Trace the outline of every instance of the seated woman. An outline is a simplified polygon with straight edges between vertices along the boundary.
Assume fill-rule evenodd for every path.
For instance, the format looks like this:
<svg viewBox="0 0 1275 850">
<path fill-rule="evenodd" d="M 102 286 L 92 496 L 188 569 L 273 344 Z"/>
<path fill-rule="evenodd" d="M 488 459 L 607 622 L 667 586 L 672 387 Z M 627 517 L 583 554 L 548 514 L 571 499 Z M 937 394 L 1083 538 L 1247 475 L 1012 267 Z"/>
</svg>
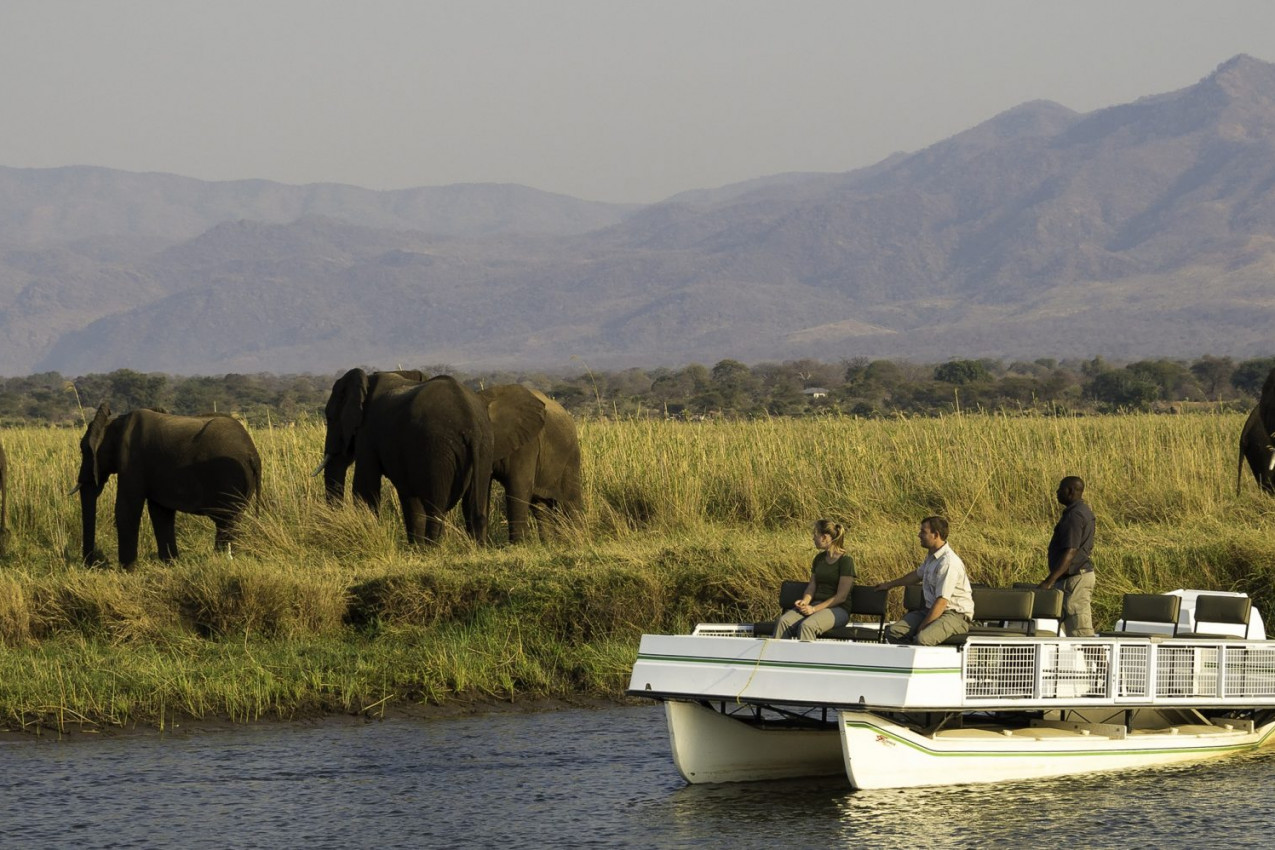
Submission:
<svg viewBox="0 0 1275 850">
<path fill-rule="evenodd" d="M 833 628 L 845 625 L 849 620 L 849 599 L 856 575 L 853 559 L 844 549 L 844 528 L 831 520 L 821 519 L 814 523 L 813 542 L 818 552 L 813 558 L 810 581 L 803 596 L 795 604 L 794 608 L 784 613 L 777 621 L 773 637 L 778 638 L 798 637 L 802 640 L 811 640 Z"/>
</svg>

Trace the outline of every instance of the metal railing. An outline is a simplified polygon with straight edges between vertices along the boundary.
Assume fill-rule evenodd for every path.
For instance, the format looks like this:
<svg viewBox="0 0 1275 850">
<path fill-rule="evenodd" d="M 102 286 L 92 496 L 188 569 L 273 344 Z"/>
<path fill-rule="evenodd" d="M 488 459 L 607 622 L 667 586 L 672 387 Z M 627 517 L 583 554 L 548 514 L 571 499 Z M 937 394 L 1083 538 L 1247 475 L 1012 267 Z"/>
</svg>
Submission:
<svg viewBox="0 0 1275 850">
<path fill-rule="evenodd" d="M 1040 641 L 1025 640 L 999 641 L 971 638 L 963 652 L 962 671 L 966 701 L 990 701 L 1107 701 L 1117 703 L 1125 701 L 1180 703 L 1206 701 L 1212 704 L 1275 704 L 1275 645 L 1264 642 L 1179 640 L 1165 641 L 1115 639 Z"/>
</svg>

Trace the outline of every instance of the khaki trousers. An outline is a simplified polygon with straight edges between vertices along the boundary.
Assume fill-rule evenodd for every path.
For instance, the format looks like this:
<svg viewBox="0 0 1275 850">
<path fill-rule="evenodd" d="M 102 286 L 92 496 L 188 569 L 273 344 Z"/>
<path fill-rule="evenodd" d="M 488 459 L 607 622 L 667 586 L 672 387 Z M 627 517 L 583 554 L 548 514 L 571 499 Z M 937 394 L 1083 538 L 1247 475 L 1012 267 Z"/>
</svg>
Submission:
<svg viewBox="0 0 1275 850">
<path fill-rule="evenodd" d="M 911 643 L 924 646 L 932 646 L 940 644 L 950 637 L 968 633 L 970 628 L 970 620 L 963 615 L 949 609 L 944 611 L 937 619 L 918 632 L 915 631 L 927 615 L 929 611 L 923 610 L 908 612 L 904 618 L 889 625 L 886 630 L 885 639 L 888 643 L 905 643 L 911 635 Z"/>
<path fill-rule="evenodd" d="M 1063 605 L 1063 627 L 1068 637 L 1089 637 L 1094 636 L 1091 607 L 1092 596 L 1096 581 L 1093 570 L 1069 576 L 1060 584 L 1064 594 Z"/>
<path fill-rule="evenodd" d="M 773 637 L 778 638 L 788 638 L 797 637 L 801 640 L 813 640 L 823 633 L 835 627 L 845 625 L 849 619 L 849 613 L 839 605 L 821 610 L 807 617 L 794 609 L 787 610 L 777 621 Z"/>
</svg>

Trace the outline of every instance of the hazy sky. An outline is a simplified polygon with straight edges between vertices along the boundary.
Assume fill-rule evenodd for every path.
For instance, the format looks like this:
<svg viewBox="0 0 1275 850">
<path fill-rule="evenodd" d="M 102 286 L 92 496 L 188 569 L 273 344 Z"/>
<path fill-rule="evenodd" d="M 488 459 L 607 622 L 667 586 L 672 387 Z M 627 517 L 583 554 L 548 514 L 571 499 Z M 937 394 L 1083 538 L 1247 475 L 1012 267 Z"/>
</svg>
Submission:
<svg viewBox="0 0 1275 850">
<path fill-rule="evenodd" d="M 1025 101 L 1045 98 L 1082 112 L 1192 85 L 1238 52 L 1275 62 L 1275 3 L 1270 0 L 994 0 L 933 2 L 830 0 L 529 0 L 433 2 L 429 0 L 0 0 L 0 166 L 39 167 L 86 164 L 138 171 L 163 171 L 210 180 L 261 178 L 290 183 L 339 182 L 381 189 L 468 182 L 513 182 L 593 200 L 651 202 L 686 189 L 717 186 L 784 171 L 844 171 L 873 163 L 896 151 L 920 149 Z"/>
</svg>

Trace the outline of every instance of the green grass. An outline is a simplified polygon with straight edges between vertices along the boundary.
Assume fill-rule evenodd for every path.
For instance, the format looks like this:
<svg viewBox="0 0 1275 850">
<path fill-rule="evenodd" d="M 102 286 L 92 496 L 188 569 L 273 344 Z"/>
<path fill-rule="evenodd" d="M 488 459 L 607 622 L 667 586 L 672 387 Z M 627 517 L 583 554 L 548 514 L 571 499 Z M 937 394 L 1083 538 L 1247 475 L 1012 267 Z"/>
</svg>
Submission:
<svg viewBox="0 0 1275 850">
<path fill-rule="evenodd" d="M 1059 477 L 1081 474 L 1098 520 L 1096 617 L 1101 627 L 1115 618 L 1122 593 L 1189 587 L 1247 590 L 1265 610 L 1275 610 L 1275 501 L 1261 494 L 1248 475 L 1235 495 L 1239 413 L 1066 418 L 960 415 L 934 419 L 859 420 L 846 418 L 695 423 L 636 421 L 581 423 L 587 514 L 579 525 L 552 542 L 504 546 L 503 516 L 494 517 L 498 546 L 478 549 L 454 526 L 437 549 L 407 547 L 390 494 L 380 518 L 353 506 L 329 509 L 312 471 L 321 456 L 322 428 L 316 424 L 254 431 L 266 474 L 261 511 L 248 517 L 233 559 L 213 555 L 211 522 L 179 514 L 180 561 L 170 567 L 155 560 L 153 538 L 144 519 L 141 562 L 131 571 L 86 569 L 79 564 L 79 500 L 68 497 L 78 463 L 78 433 L 42 428 L 9 429 L 1 434 L 10 460 L 10 552 L 0 571 L 0 721 L 13 728 L 65 728 L 68 724 L 165 725 L 175 718 L 222 717 L 240 721 L 331 712 L 375 713 L 391 707 L 458 700 L 621 695 L 641 633 L 684 630 L 697 621 L 733 621 L 772 616 L 778 581 L 806 576 L 811 521 L 824 515 L 848 524 L 848 545 L 864 582 L 901 575 L 921 560 L 915 524 L 928 513 L 944 514 L 952 523 L 951 541 L 977 581 L 1000 585 L 1044 574 L 1043 552 L 1059 510 L 1052 497 Z M 113 483 L 99 503 L 99 546 L 113 556 Z"/>
</svg>

